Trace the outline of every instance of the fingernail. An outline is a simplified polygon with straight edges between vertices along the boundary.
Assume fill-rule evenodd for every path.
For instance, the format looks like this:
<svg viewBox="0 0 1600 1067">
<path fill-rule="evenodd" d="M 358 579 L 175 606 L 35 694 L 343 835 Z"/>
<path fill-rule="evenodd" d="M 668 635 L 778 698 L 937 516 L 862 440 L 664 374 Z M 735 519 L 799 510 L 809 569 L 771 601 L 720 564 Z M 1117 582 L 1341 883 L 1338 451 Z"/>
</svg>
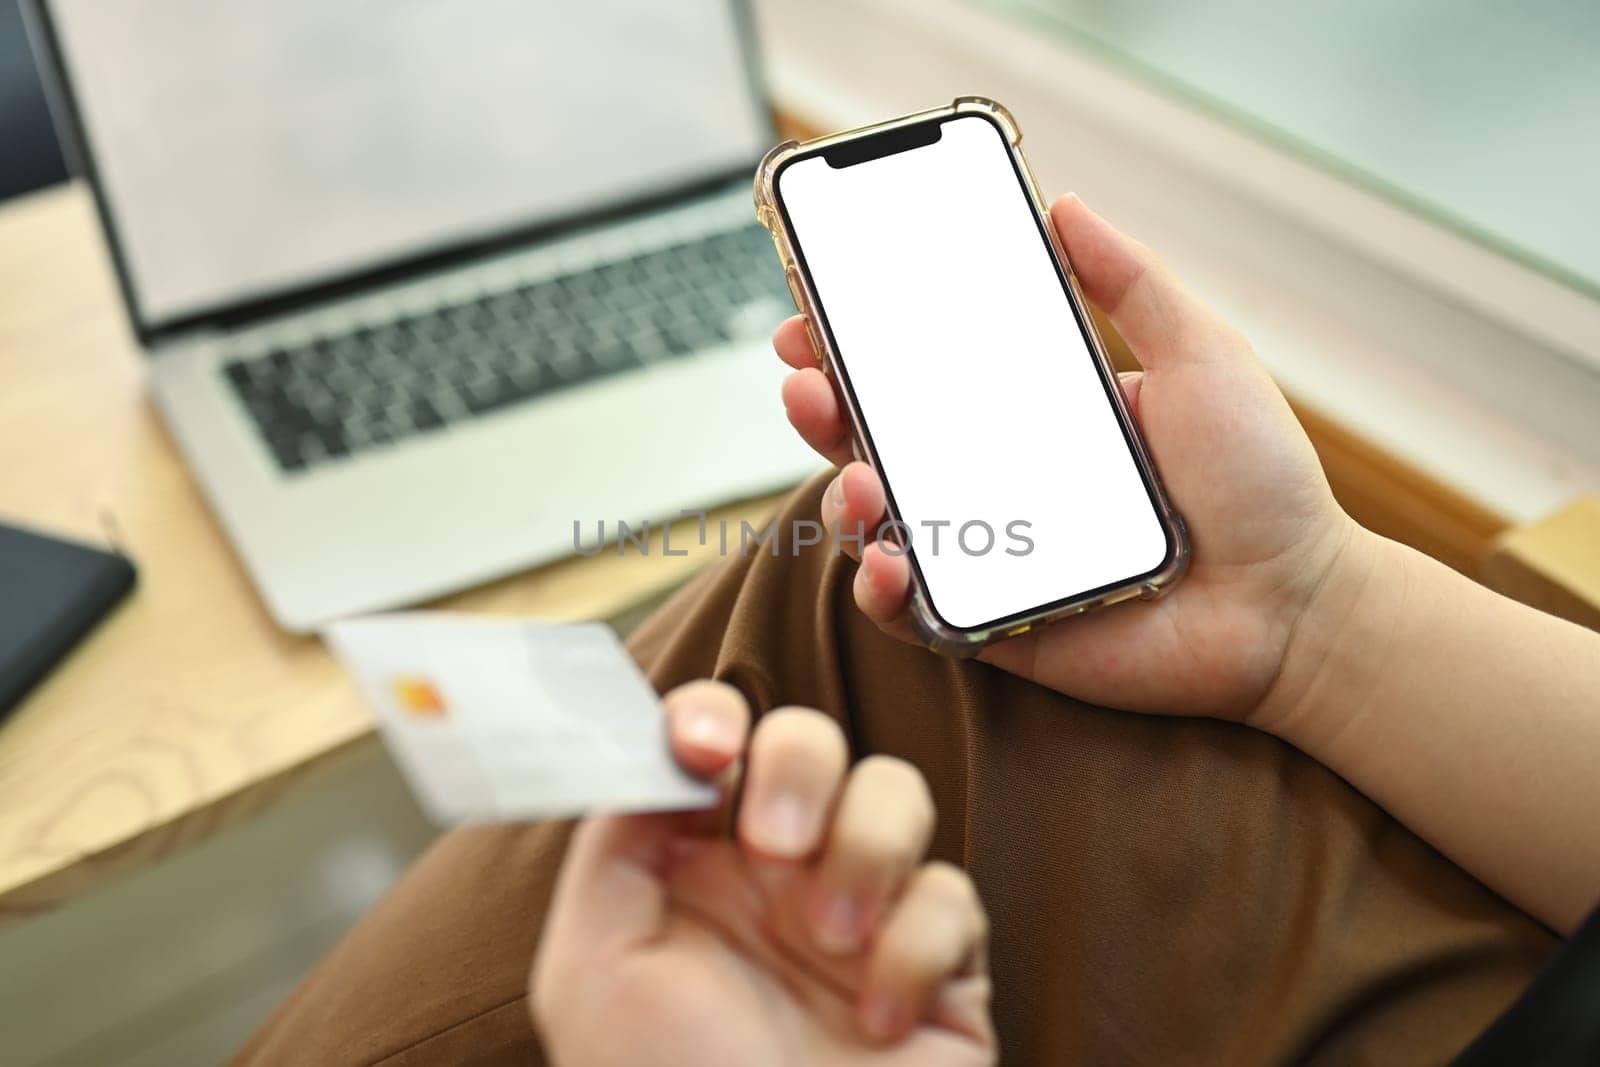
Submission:
<svg viewBox="0 0 1600 1067">
<path fill-rule="evenodd" d="M 749 835 L 753 844 L 762 852 L 778 858 L 798 858 L 810 850 L 813 835 L 810 816 L 806 805 L 800 796 L 792 792 L 781 791 L 767 798 L 753 814 Z"/>
<path fill-rule="evenodd" d="M 862 945 L 862 908 L 854 895 L 842 892 L 831 893 L 824 903 L 816 930 L 819 947 L 829 953 L 841 955 L 856 952 Z"/>
<path fill-rule="evenodd" d="M 726 718 L 710 711 L 697 709 L 688 711 L 676 730 L 679 740 L 697 748 L 725 751 L 735 748 L 739 741 L 736 728 Z"/>
<path fill-rule="evenodd" d="M 879 996 L 868 1001 L 865 1009 L 863 1022 L 868 1036 L 877 1040 L 887 1040 L 895 1036 L 900 1027 L 900 1014 L 898 1005 L 891 997 Z"/>
<path fill-rule="evenodd" d="M 842 475 L 835 478 L 831 484 L 830 491 L 830 498 L 835 505 L 842 508 L 846 505 L 845 492 Z"/>
</svg>

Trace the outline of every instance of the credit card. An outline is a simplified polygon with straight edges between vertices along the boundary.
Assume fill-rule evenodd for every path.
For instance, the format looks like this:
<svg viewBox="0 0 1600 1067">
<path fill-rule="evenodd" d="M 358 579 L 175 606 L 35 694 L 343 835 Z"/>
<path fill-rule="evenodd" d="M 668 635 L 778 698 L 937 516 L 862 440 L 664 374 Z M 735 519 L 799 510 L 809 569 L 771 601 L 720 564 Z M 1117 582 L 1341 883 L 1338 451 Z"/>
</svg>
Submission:
<svg viewBox="0 0 1600 1067">
<path fill-rule="evenodd" d="M 326 642 L 354 677 L 372 709 L 385 744 L 425 813 L 437 823 L 531 820 L 584 814 L 706 808 L 717 802 L 715 788 L 682 772 L 670 754 L 661 702 L 613 632 L 601 623 L 562 623 L 424 612 L 371 616 L 335 622 L 323 631 Z"/>
</svg>

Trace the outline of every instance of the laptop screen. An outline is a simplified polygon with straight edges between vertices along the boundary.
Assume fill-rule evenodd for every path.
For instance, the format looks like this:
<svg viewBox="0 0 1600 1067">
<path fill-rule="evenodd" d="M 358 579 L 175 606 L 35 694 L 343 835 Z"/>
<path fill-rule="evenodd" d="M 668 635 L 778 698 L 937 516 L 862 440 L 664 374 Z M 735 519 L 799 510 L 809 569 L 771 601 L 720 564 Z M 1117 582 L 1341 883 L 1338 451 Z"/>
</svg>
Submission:
<svg viewBox="0 0 1600 1067">
<path fill-rule="evenodd" d="M 51 27 L 121 252 L 137 321 L 147 329 L 682 186 L 753 163 L 769 142 L 769 123 L 746 66 L 738 12 L 729 0 L 582 0 L 336 0 L 48 0 Z"/>
</svg>

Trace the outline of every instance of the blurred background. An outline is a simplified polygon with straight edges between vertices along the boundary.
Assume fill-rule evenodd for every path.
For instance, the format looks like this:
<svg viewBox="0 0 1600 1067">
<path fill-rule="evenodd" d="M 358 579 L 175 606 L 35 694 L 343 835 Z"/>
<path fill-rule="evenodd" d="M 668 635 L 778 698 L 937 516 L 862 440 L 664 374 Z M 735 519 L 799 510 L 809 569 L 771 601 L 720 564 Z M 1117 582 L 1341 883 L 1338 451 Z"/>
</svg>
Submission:
<svg viewBox="0 0 1600 1067">
<path fill-rule="evenodd" d="M 1367 187 L 1590 294 L 1600 294 L 1600 247 L 1572 211 L 1589 199 L 1600 170 L 1600 8 L 1575 0 L 1509 5 L 1483 0 L 1429 0 L 1400 4 L 1368 0 L 1313 0 L 1285 6 L 1254 0 L 1085 2 L 1081 0 L 990 0 L 995 9 L 1014 14 L 1317 165 Z"/>
<path fill-rule="evenodd" d="M 1316 0 L 1290 5 L 1251 0 L 1186 3 L 1176 0 L 971 0 L 1067 42 L 1340 175 L 1369 187 L 1590 294 L 1600 293 L 1600 243 L 1572 210 L 1592 199 L 1600 169 L 1600 8 L 1577 0 L 1551 0 L 1513 6 L 1488 0 L 1424 0 L 1400 5 L 1373 0 Z M 0 76 L 7 151 L 0 169 L 0 199 L 65 180 L 66 172 L 15 0 L 0 4 Z"/>
<path fill-rule="evenodd" d="M 1514 596 L 1596 625 L 1600 614 L 1600 5 L 1577 0 L 1270 3 L 1266 0 L 753 0 L 761 80 L 779 130 L 800 137 L 977 94 L 998 98 L 1018 117 L 1031 164 L 1047 195 L 1070 190 L 1151 245 L 1249 336 L 1306 423 L 1341 501 L 1360 519 Z M 98 540 L 105 512 L 127 527 L 146 576 L 137 601 L 0 728 L 0 1054 L 7 1064 L 208 1063 L 221 1061 L 433 837 L 317 644 L 275 628 L 177 462 L 142 393 L 139 351 L 122 309 L 86 187 L 69 176 L 16 0 L 0 0 L 0 333 L 1 413 L 69 427 L 87 457 L 58 488 L 28 474 L 37 445 L 8 421 L 0 436 L 0 518 L 48 522 Z M 558 564 L 446 603 L 518 612 L 555 603 L 628 626 L 689 568 L 627 569 L 600 561 Z M 782 276 L 763 279 L 747 296 L 762 314 L 783 309 Z M 28 392 L 69 354 L 73 362 L 53 391 Z M 150 677 L 131 690 L 116 670 L 148 662 Z M 216 726 L 231 731 L 217 744 L 182 740 Z M 172 592 L 179 567 L 194 571 L 193 588 Z M 604 76 L 607 55 L 572 58 Z M 694 303 L 688 292 L 672 295 L 672 315 Z M 227 657 L 206 652 L 224 631 Z M 741 170 L 739 219 L 749 222 Z"/>
<path fill-rule="evenodd" d="M 16 0 L 7 0 L 0 8 L 0 124 L 0 143 L 7 147 L 0 161 L 0 200 L 66 180 L 66 167 L 52 127 L 43 88 L 23 26 L 21 11 Z"/>
</svg>

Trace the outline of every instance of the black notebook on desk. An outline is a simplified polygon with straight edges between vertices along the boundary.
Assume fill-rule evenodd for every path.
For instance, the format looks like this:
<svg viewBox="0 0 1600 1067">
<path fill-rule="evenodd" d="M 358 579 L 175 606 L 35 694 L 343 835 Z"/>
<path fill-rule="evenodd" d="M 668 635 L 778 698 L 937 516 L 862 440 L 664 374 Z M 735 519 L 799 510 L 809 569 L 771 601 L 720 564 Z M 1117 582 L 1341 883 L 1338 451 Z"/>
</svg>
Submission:
<svg viewBox="0 0 1600 1067">
<path fill-rule="evenodd" d="M 101 618 L 124 597 L 134 583 L 134 568 L 125 557 L 95 548 L 0 524 L 0 716 L 10 709 L 37 682 L 44 677 Z"/>
</svg>

